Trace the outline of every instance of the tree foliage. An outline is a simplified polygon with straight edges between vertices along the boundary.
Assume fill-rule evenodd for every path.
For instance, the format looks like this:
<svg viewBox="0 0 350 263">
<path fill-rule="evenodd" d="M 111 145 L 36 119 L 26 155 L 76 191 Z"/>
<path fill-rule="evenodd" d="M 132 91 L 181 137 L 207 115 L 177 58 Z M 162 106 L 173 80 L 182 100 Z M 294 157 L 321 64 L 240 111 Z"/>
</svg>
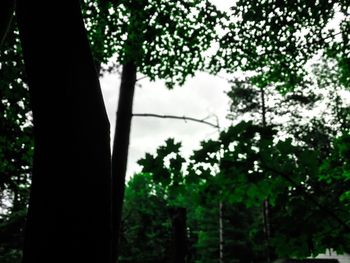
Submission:
<svg viewBox="0 0 350 263">
<path fill-rule="evenodd" d="M 108 62 L 108 59 L 114 55 L 113 59 L 120 65 L 129 60 L 135 61 L 139 73 L 143 74 L 153 80 L 159 79 L 166 80 L 167 87 L 172 87 L 176 84 L 183 84 L 188 76 L 193 76 L 196 70 L 204 67 L 204 55 L 203 51 L 207 50 L 216 38 L 216 26 L 221 23 L 220 18 L 224 15 L 209 0 L 198 0 L 194 1 L 184 0 L 175 2 L 144 0 L 123 0 L 110 2 L 101 1 L 85 3 L 85 19 L 95 56 L 100 62 Z"/>
<path fill-rule="evenodd" d="M 287 1 L 270 0 L 266 1 L 238 1 L 231 6 L 231 20 L 224 35 L 220 41 L 220 47 L 212 62 L 216 70 L 224 69 L 231 73 L 239 69 L 243 71 L 256 71 L 254 82 L 263 87 L 274 82 L 278 89 L 285 92 L 293 88 L 302 81 L 307 72 L 304 65 L 319 52 L 336 59 L 339 76 L 342 84 L 348 86 L 349 80 L 348 70 L 349 64 L 349 14 L 350 6 L 348 1 L 315 1 L 293 0 Z M 333 25 L 339 22 L 339 26 Z"/>
</svg>

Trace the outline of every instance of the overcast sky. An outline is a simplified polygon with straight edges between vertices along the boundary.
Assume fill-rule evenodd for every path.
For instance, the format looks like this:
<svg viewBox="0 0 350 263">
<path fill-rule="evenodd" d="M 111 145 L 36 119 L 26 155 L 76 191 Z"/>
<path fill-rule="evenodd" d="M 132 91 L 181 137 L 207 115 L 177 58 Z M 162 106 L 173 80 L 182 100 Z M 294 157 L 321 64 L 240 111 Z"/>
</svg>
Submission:
<svg viewBox="0 0 350 263">
<path fill-rule="evenodd" d="M 167 89 L 162 81 L 151 82 L 146 79 L 140 80 L 141 87 L 136 87 L 133 110 L 134 113 L 154 113 L 162 115 L 173 115 L 194 117 L 200 119 L 213 115 L 218 116 L 221 127 L 227 126 L 228 122 L 225 118 L 229 105 L 228 98 L 225 93 L 229 87 L 228 83 L 222 78 L 211 76 L 205 73 L 199 73 L 193 78 L 188 80 L 183 87 L 177 87 L 172 90 Z M 217 129 L 204 124 L 180 120 L 143 117 L 133 117 L 127 176 L 129 177 L 136 172 L 140 171 L 140 167 L 136 163 L 137 160 L 143 157 L 146 152 L 154 153 L 157 147 L 170 137 L 182 142 L 183 146 L 183 153 L 187 157 L 191 154 L 192 150 L 199 147 L 199 142 L 217 135 Z M 115 126 L 115 120 L 116 110 L 120 80 L 118 74 L 105 75 L 101 80 L 101 84 L 107 110 L 111 125 L 112 139 Z M 216 123 L 215 117 L 211 117 L 207 121 Z"/>
</svg>

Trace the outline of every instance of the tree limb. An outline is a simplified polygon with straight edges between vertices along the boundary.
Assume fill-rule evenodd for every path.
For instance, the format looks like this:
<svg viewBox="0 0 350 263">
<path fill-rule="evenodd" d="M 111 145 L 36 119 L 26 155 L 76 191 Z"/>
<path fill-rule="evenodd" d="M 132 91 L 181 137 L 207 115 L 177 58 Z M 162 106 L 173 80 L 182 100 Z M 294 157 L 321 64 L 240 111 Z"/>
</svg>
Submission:
<svg viewBox="0 0 350 263">
<path fill-rule="evenodd" d="M 148 78 L 148 76 L 144 76 L 142 77 L 141 77 L 137 79 L 136 80 L 136 81 L 140 81 L 144 79 Z"/>
<path fill-rule="evenodd" d="M 191 117 L 183 116 L 165 115 L 161 115 L 150 113 L 134 113 L 133 116 L 136 117 L 147 117 L 164 118 L 175 119 L 187 121 L 191 121 L 200 123 L 208 125 L 218 129 L 220 128 L 218 123 L 216 124 L 210 123 L 212 122 L 205 121 L 205 119 L 199 119 Z"/>
</svg>

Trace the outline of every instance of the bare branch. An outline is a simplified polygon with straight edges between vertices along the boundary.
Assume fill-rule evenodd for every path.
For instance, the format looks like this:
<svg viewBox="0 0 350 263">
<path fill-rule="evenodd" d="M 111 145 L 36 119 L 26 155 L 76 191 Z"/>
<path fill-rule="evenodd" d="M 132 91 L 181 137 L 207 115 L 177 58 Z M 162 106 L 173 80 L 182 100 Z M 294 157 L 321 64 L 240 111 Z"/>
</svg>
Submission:
<svg viewBox="0 0 350 263">
<path fill-rule="evenodd" d="M 144 79 L 148 78 L 148 76 L 144 76 L 139 78 L 135 81 L 140 81 Z"/>
<path fill-rule="evenodd" d="M 162 118 L 175 119 L 187 121 L 191 121 L 208 125 L 218 129 L 220 128 L 218 123 L 216 124 L 210 123 L 212 122 L 205 121 L 205 119 L 199 119 L 191 117 L 183 116 L 165 115 L 161 115 L 150 113 L 134 113 L 133 116 L 136 117 L 149 117 Z"/>
</svg>

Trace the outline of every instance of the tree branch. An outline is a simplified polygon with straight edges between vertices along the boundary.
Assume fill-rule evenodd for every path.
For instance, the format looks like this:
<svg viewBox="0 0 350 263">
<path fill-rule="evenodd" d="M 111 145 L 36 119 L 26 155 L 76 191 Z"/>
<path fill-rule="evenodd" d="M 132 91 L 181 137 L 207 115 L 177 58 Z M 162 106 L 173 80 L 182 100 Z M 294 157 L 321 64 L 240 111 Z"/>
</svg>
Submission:
<svg viewBox="0 0 350 263">
<path fill-rule="evenodd" d="M 205 124 L 218 129 L 220 128 L 218 123 L 216 124 L 210 123 L 212 122 L 205 121 L 205 119 L 199 119 L 191 117 L 183 116 L 165 115 L 161 115 L 150 113 L 134 113 L 133 116 L 136 117 L 149 117 L 162 118 L 175 119 L 187 121 L 191 121 L 200 123 Z"/>
<path fill-rule="evenodd" d="M 137 79 L 136 80 L 136 81 L 140 81 L 144 79 L 148 78 L 148 76 L 144 76 L 142 77 L 141 77 Z"/>
</svg>

